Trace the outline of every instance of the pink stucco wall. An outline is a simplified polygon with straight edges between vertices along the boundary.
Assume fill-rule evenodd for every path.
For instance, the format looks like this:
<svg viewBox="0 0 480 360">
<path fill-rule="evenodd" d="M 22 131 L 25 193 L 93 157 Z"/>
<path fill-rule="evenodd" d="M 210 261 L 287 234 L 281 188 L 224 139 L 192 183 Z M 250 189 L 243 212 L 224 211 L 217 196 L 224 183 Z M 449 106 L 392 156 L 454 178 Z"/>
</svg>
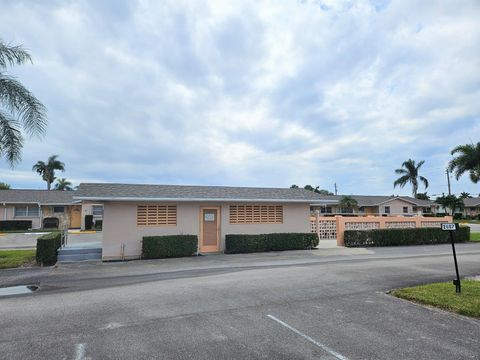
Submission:
<svg viewBox="0 0 480 360">
<path fill-rule="evenodd" d="M 308 204 L 283 204 L 283 224 L 229 224 L 229 205 L 234 203 L 177 203 L 177 226 L 156 226 L 140 227 L 136 225 L 136 216 L 137 206 L 141 203 L 129 202 L 105 202 L 104 207 L 103 230 L 103 260 L 111 260 L 123 258 L 128 259 L 140 258 L 141 254 L 141 242 L 143 236 L 183 234 L 200 235 L 200 207 L 205 206 L 221 206 L 220 241 L 220 250 L 223 251 L 225 242 L 225 234 L 247 234 L 285 232 L 310 232 L 310 209 Z"/>
</svg>

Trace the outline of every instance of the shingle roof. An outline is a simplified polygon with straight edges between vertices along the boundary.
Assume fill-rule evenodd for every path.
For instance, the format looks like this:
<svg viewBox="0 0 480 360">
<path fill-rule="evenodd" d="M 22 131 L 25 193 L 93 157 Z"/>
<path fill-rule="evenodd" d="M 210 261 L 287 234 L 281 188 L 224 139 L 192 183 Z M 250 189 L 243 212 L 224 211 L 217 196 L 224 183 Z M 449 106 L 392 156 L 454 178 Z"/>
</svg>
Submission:
<svg viewBox="0 0 480 360">
<path fill-rule="evenodd" d="M 221 201 L 225 200 L 234 201 L 254 201 L 277 202 L 302 202 L 309 203 L 322 199 L 321 195 L 305 189 L 277 188 L 232 187 L 224 186 L 201 186 L 126 184 L 98 183 L 81 183 L 73 199 L 86 200 L 99 200 L 97 201 L 120 200 L 127 201 L 142 200 L 146 201 L 151 200 L 199 201 Z"/>
<path fill-rule="evenodd" d="M 480 197 L 476 197 L 474 198 L 467 198 L 463 199 L 465 207 L 475 207 L 480 206 Z"/>
<path fill-rule="evenodd" d="M 9 190 L 0 190 L 0 203 L 18 203 L 16 204 L 25 203 L 50 204 L 54 205 L 56 204 L 60 205 L 71 204 L 73 201 L 73 197 L 74 191 L 38 190 L 16 189 Z"/>
</svg>

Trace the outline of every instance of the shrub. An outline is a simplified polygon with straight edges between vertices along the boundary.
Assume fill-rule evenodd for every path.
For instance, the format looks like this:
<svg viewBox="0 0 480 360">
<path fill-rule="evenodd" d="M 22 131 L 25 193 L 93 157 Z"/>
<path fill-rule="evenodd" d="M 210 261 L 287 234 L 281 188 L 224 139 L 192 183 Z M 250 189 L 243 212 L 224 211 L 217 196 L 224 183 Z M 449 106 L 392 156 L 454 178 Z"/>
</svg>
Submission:
<svg viewBox="0 0 480 360">
<path fill-rule="evenodd" d="M 27 230 L 32 228 L 32 221 L 30 220 L 4 220 L 0 221 L 0 231 L 21 230 Z"/>
<path fill-rule="evenodd" d="M 346 247 L 381 246 L 395 246 L 414 245 L 435 244 L 450 243 L 450 236 L 448 231 L 443 231 L 439 228 L 410 228 L 408 229 L 380 229 L 359 231 L 357 230 L 346 230 L 344 233 L 344 242 Z M 454 234 L 455 242 L 464 242 L 469 240 L 470 236 L 470 227 L 460 227 Z"/>
<path fill-rule="evenodd" d="M 94 228 L 97 230 L 102 230 L 103 224 L 103 220 L 95 220 Z"/>
<path fill-rule="evenodd" d="M 57 251 L 61 246 L 61 232 L 52 232 L 42 236 L 37 239 L 36 256 L 36 260 L 38 264 L 45 265 L 51 265 L 56 263 L 57 259 Z"/>
<path fill-rule="evenodd" d="M 239 253 L 265 252 L 270 251 L 298 250 L 309 249 L 318 245 L 318 239 L 316 233 L 273 233 L 269 234 L 257 234 L 253 235 L 245 234 L 227 234 L 225 240 L 225 252 L 230 254 Z"/>
<path fill-rule="evenodd" d="M 85 230 L 91 230 L 93 226 L 93 215 L 85 215 Z"/>
<path fill-rule="evenodd" d="M 456 220 L 462 220 L 463 218 L 463 214 L 461 213 L 456 213 L 453 215 L 453 219 Z"/>
<path fill-rule="evenodd" d="M 192 256 L 197 252 L 198 244 L 198 237 L 195 235 L 169 235 L 165 236 L 147 236 L 143 237 L 142 246 L 142 258 L 147 259 L 163 258 Z"/>
</svg>

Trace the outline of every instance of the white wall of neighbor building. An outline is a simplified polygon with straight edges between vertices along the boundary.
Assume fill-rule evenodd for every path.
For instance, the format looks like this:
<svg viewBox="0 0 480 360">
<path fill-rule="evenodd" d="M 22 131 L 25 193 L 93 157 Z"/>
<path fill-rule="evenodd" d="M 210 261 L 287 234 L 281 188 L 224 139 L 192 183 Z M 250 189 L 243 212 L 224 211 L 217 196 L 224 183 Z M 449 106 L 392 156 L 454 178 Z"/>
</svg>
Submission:
<svg viewBox="0 0 480 360">
<path fill-rule="evenodd" d="M 310 232 L 310 209 L 309 204 L 283 203 L 283 224 L 229 224 L 229 206 L 235 203 L 199 203 L 195 202 L 175 203 L 165 203 L 107 202 L 104 205 L 103 230 L 103 260 L 128 259 L 141 258 L 142 236 L 189 234 L 200 236 L 200 208 L 207 206 L 221 206 L 220 241 L 220 252 L 225 248 L 225 234 L 253 234 L 283 232 Z M 156 205 L 177 204 L 177 226 L 137 226 L 137 205 Z"/>
</svg>

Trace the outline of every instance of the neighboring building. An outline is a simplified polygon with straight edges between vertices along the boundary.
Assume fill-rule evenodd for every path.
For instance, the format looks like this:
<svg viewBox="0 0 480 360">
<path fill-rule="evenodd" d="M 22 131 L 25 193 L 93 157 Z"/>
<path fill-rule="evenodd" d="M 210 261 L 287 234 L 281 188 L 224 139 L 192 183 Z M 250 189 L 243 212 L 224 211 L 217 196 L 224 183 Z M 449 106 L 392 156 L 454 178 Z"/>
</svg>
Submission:
<svg viewBox="0 0 480 360">
<path fill-rule="evenodd" d="M 369 215 L 374 215 L 391 216 L 400 215 L 409 216 L 431 214 L 435 212 L 435 202 L 428 200 L 421 200 L 406 196 L 379 196 L 357 195 L 348 195 L 357 201 L 358 206 L 353 208 L 342 208 L 339 203 L 343 196 L 341 195 L 331 195 L 327 196 L 322 196 L 322 200 L 312 205 L 312 211 L 319 210 L 321 215 L 325 216 L 342 215 L 358 215 L 362 216 Z"/>
<path fill-rule="evenodd" d="M 73 202 L 73 191 L 35 190 L 12 189 L 10 190 L 0 190 L 0 218 L 3 220 L 31 220 L 33 229 L 42 228 L 45 221 L 51 221 L 57 219 L 60 229 L 67 222 L 69 228 L 81 228 L 81 204 Z"/>
<path fill-rule="evenodd" d="M 474 198 L 467 198 L 463 199 L 464 203 L 463 217 L 472 218 L 479 219 L 480 213 L 480 197 L 476 197 Z"/>
<path fill-rule="evenodd" d="M 152 235 L 191 234 L 199 236 L 199 252 L 219 252 L 225 249 L 225 234 L 250 234 L 295 232 L 306 233 L 311 232 L 310 213 L 310 205 L 321 200 L 322 196 L 314 192 L 302 189 L 232 187 L 210 186 L 142 185 L 115 184 L 81 184 L 76 192 L 74 199 L 84 202 L 92 202 L 104 205 L 103 230 L 103 260 L 132 259 L 141 257 L 142 237 Z"/>
</svg>

